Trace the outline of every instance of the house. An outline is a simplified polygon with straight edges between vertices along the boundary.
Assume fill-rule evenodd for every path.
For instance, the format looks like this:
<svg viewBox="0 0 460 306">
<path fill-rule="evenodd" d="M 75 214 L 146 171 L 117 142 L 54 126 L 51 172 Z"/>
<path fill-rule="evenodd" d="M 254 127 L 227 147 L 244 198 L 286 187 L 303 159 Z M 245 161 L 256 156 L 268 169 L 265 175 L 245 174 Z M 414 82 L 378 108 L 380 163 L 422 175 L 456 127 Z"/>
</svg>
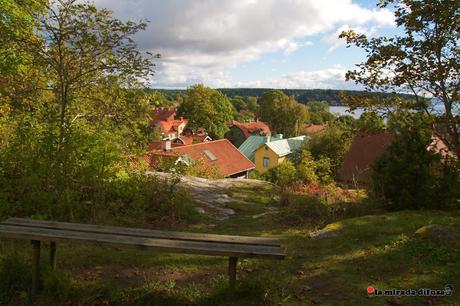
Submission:
<svg viewBox="0 0 460 306">
<path fill-rule="evenodd" d="M 302 127 L 302 133 L 309 134 L 311 135 L 312 134 L 318 133 L 323 131 L 326 129 L 326 125 L 322 124 L 317 124 L 319 125 L 313 124 L 304 124 Z"/>
<path fill-rule="evenodd" d="M 160 108 L 155 108 L 152 114 L 153 118 L 151 125 L 153 129 L 164 137 L 167 137 L 172 140 L 179 138 L 183 134 L 184 130 L 187 126 L 188 120 L 181 117 L 178 119 L 175 118 L 176 113 L 176 109 Z"/>
<path fill-rule="evenodd" d="M 358 133 L 355 137 L 350 147 L 349 151 L 346 155 L 338 175 L 338 181 L 339 181 L 348 185 L 359 186 L 368 185 L 371 178 L 371 167 L 374 161 L 383 154 L 388 146 L 392 143 L 395 138 L 395 134 L 385 131 L 370 135 L 363 133 Z"/>
<path fill-rule="evenodd" d="M 213 139 L 207 135 L 183 135 L 173 140 L 174 145 L 175 144 L 190 145 L 192 144 L 210 141 Z"/>
<path fill-rule="evenodd" d="M 381 156 L 389 145 L 395 140 L 395 134 L 385 131 L 370 135 L 363 133 L 358 133 L 355 137 L 339 171 L 338 176 L 338 181 L 351 186 L 365 186 L 370 183 L 372 171 L 371 167 L 375 160 Z M 453 156 L 453 152 L 449 150 L 446 144 L 439 136 L 442 131 L 439 127 L 435 127 L 431 137 L 431 142 L 426 149 L 439 154 L 444 157 Z"/>
<path fill-rule="evenodd" d="M 168 139 L 166 139 L 161 142 L 154 142 L 149 146 L 150 164 L 152 167 L 158 159 L 162 157 L 169 157 L 188 164 L 201 160 L 208 169 L 217 169 L 222 176 L 232 178 L 247 178 L 249 171 L 254 169 L 255 165 L 248 159 L 234 146 L 226 139 L 211 141 L 207 141 L 199 143 L 187 145 L 175 144 Z"/>
<path fill-rule="evenodd" d="M 239 147 L 248 137 L 252 135 L 267 136 L 272 135 L 269 126 L 265 123 L 261 121 L 255 120 L 257 121 L 247 123 L 243 123 L 236 121 L 232 121 L 229 125 L 228 123 L 229 131 L 225 134 L 225 138 L 229 140 L 234 146 Z"/>
<path fill-rule="evenodd" d="M 300 150 L 302 145 L 306 138 L 306 136 L 299 136 L 296 137 L 267 142 L 254 151 L 254 162 L 256 166 L 256 170 L 260 172 L 264 172 L 270 168 L 274 167 L 278 165 L 284 161 L 289 155 Z"/>
<path fill-rule="evenodd" d="M 274 134 L 270 136 L 251 135 L 244 141 L 238 149 L 249 159 L 253 162 L 255 161 L 254 153 L 259 147 L 268 142 L 273 141 L 279 140 L 283 138 L 283 134 Z"/>
</svg>

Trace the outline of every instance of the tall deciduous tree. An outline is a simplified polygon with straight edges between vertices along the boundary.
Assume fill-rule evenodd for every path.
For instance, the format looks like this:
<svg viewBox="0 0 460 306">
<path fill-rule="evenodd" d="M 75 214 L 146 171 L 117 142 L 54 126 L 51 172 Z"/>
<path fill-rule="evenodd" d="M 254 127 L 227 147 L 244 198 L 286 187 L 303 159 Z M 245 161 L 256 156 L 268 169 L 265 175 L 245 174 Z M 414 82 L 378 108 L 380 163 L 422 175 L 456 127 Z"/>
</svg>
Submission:
<svg viewBox="0 0 460 306">
<path fill-rule="evenodd" d="M 259 115 L 261 120 L 267 122 L 273 130 L 286 136 L 286 137 L 297 136 L 300 130 L 301 125 L 308 119 L 308 112 L 305 106 L 300 104 L 291 97 L 289 97 L 279 90 L 271 90 L 264 93 L 259 99 Z"/>
<path fill-rule="evenodd" d="M 11 104 L 17 92 L 26 90 L 44 95 L 35 100 L 29 98 L 29 103 L 13 112 L 15 116 L 9 126 L 17 135 L 16 140 L 24 147 L 26 143 L 20 136 L 25 135 L 32 145 L 28 147 L 31 156 L 35 156 L 39 164 L 47 165 L 39 176 L 46 177 L 45 188 L 51 186 L 56 195 L 56 202 L 62 205 L 68 205 L 69 217 L 73 218 L 75 201 L 72 197 L 75 190 L 74 182 L 78 180 L 83 168 L 98 169 L 89 175 L 91 181 L 104 177 L 105 167 L 109 162 L 108 146 L 104 141 L 113 143 L 124 134 L 136 139 L 128 130 L 142 134 L 141 127 L 136 120 L 148 106 L 147 101 L 141 101 L 142 92 L 133 90 L 152 75 L 154 66 L 151 55 L 141 54 L 132 37 L 146 27 L 146 23 L 123 22 L 112 17 L 112 13 L 105 9 L 98 10 L 92 3 L 73 0 L 31 1 L 19 1 L 1 0 L 2 8 L 7 8 L 8 12 L 0 11 L 0 40 L 5 40 L 4 33 L 9 46 L 14 47 L 14 53 L 9 52 L 0 44 L 0 54 L 10 54 L 0 65 L 1 72 L 13 69 L 11 86 L 7 90 Z M 38 80 L 35 85 L 26 88 L 13 78 L 31 75 Z M 96 158 L 85 160 L 84 156 L 95 147 L 104 149 L 89 155 Z M 33 170 L 18 159 L 18 166 Z M 113 145 L 114 150 L 118 150 L 124 145 Z M 36 138 L 29 138 L 34 132 Z M 21 83 L 29 83 L 27 79 Z"/>
<path fill-rule="evenodd" d="M 188 88 L 184 100 L 179 108 L 178 112 L 185 117 L 189 119 L 189 125 L 193 128 L 205 128 L 212 138 L 222 138 L 227 130 L 227 125 L 233 118 L 236 111 L 229 99 L 225 95 L 218 91 L 205 86 L 201 84 L 197 84 Z"/>
<path fill-rule="evenodd" d="M 367 60 L 359 64 L 356 70 L 348 71 L 346 78 L 364 85 L 368 90 L 395 91 L 404 91 L 415 95 L 415 101 L 410 103 L 395 99 L 375 101 L 360 98 L 350 99 L 352 107 L 380 107 L 391 106 L 391 110 L 396 107 L 429 111 L 427 101 L 424 97 L 433 97 L 433 103 L 441 102 L 443 110 L 440 116 L 436 116 L 435 123 L 442 123 L 448 128 L 448 136 L 442 134 L 438 135 L 460 157 L 460 117 L 456 114 L 460 109 L 460 98 L 459 94 L 460 84 L 460 50 L 458 44 L 460 37 L 460 2 L 447 0 L 381 0 L 379 7 L 394 7 L 396 24 L 404 30 L 404 34 L 391 37 L 380 37 L 368 39 L 365 35 L 356 33 L 352 30 L 341 33 L 340 37 L 345 38 L 349 46 L 354 45 L 363 49 L 367 54 Z"/>
</svg>

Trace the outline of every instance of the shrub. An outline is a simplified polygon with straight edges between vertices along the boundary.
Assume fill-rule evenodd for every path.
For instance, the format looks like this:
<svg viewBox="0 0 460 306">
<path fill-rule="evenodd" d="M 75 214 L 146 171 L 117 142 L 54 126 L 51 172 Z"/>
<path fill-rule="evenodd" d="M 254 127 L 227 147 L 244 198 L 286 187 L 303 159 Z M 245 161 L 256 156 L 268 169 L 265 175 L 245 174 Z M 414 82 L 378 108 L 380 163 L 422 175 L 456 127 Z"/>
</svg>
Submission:
<svg viewBox="0 0 460 306">
<path fill-rule="evenodd" d="M 371 202 L 361 199 L 349 194 L 338 196 L 342 189 L 330 186 L 328 187 L 321 187 L 321 185 L 313 183 L 305 188 L 311 188 L 310 191 L 306 190 L 299 192 L 298 189 L 285 189 L 282 193 L 280 199 L 280 213 L 275 217 L 282 223 L 289 226 L 301 226 L 308 225 L 316 227 L 321 227 L 329 223 L 342 219 L 364 215 L 377 209 Z M 325 190 L 323 194 L 326 197 L 319 196 L 320 190 Z M 312 192 L 312 189 L 316 189 L 317 193 Z M 333 193 L 337 198 L 332 197 Z M 335 191 L 331 191 L 332 187 Z"/>
<path fill-rule="evenodd" d="M 388 148 L 386 154 L 377 160 L 373 165 L 372 186 L 373 195 L 384 204 L 387 209 L 391 210 L 414 209 L 439 209 L 447 207 L 453 203 L 459 198 L 460 180 L 459 172 L 455 164 L 447 159 L 443 160 L 440 155 L 426 149 L 431 142 L 431 130 L 423 127 L 417 120 L 414 124 L 401 130 L 395 141 Z"/>
<path fill-rule="evenodd" d="M 318 178 L 315 172 L 315 162 L 310 152 L 310 151 L 306 150 L 302 150 L 297 167 L 297 173 L 298 179 L 305 183 L 312 182 L 317 182 Z"/>
<path fill-rule="evenodd" d="M 269 181 L 280 186 L 287 186 L 293 183 L 297 180 L 296 169 L 291 161 L 286 160 L 277 166 L 271 168 L 263 174 L 264 178 Z"/>
</svg>

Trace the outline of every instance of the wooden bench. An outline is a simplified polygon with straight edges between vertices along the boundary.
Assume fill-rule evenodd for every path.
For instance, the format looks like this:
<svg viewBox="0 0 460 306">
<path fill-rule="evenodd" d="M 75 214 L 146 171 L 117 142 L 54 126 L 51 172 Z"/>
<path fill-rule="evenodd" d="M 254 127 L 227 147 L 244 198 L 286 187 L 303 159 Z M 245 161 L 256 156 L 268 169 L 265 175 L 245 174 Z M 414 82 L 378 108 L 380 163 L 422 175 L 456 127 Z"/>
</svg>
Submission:
<svg viewBox="0 0 460 306">
<path fill-rule="evenodd" d="M 39 275 L 40 251 L 41 241 L 50 241 L 50 264 L 52 269 L 56 269 L 56 242 L 73 242 L 102 244 L 119 247 L 128 247 L 166 252 L 221 256 L 229 257 L 228 273 L 229 277 L 229 291 L 230 295 L 234 294 L 236 279 L 236 268 L 238 258 L 252 258 L 283 259 L 285 255 L 278 241 L 274 239 L 256 237 L 221 235 L 153 230 L 84 224 L 35 220 L 18 218 L 11 218 L 0 223 L 0 237 L 31 240 L 33 247 L 32 282 L 31 296 L 35 295 L 38 289 Z"/>
</svg>

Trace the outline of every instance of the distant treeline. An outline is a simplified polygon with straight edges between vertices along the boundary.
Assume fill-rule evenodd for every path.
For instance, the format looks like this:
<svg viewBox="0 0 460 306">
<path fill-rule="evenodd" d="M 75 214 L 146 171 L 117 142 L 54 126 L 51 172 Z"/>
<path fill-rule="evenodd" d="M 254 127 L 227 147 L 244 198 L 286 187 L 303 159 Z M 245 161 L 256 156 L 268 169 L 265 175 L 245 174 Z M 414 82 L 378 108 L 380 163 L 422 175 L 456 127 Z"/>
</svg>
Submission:
<svg viewBox="0 0 460 306">
<path fill-rule="evenodd" d="M 304 104 L 310 101 L 325 101 L 332 106 L 339 106 L 343 104 L 339 96 L 340 91 L 350 95 L 363 95 L 367 93 L 364 91 L 344 90 L 326 89 L 279 89 L 288 96 L 294 96 L 297 101 Z M 271 88 L 219 88 L 218 90 L 220 91 L 230 98 L 237 96 L 246 97 L 250 96 L 259 97 L 265 92 L 271 90 Z M 185 93 L 185 89 L 154 89 L 161 92 L 169 99 L 175 99 Z M 404 94 L 400 94 L 397 96 L 407 99 L 413 99 L 413 96 Z M 392 94 L 377 94 L 380 95 L 389 96 Z"/>
</svg>

